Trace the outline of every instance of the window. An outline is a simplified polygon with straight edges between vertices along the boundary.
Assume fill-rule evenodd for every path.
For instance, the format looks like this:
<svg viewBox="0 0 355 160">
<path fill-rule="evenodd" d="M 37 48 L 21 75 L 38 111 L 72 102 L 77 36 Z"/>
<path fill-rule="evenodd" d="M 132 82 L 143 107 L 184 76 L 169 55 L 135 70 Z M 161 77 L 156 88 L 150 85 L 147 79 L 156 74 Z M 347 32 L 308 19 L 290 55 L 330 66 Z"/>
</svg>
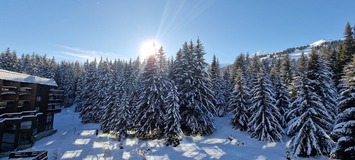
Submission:
<svg viewBox="0 0 355 160">
<path fill-rule="evenodd" d="M 32 133 L 33 135 L 37 134 L 37 133 L 38 129 L 37 131 L 38 123 L 37 119 L 36 119 L 34 120 L 33 121 Z"/>
<path fill-rule="evenodd" d="M 5 130 L 15 130 L 16 129 L 16 125 L 14 124 L 5 124 Z"/>
<path fill-rule="evenodd" d="M 52 129 L 52 124 L 48 124 L 47 123 L 46 128 L 45 130 L 49 130 Z"/>
<path fill-rule="evenodd" d="M 20 129 L 31 129 L 32 123 L 32 121 L 23 121 L 25 122 L 21 122 Z"/>
<path fill-rule="evenodd" d="M 36 99 L 37 102 L 41 102 L 41 96 L 37 96 Z"/>
<path fill-rule="evenodd" d="M 47 119 L 46 122 L 52 122 L 52 119 L 53 115 L 47 115 Z"/>
</svg>

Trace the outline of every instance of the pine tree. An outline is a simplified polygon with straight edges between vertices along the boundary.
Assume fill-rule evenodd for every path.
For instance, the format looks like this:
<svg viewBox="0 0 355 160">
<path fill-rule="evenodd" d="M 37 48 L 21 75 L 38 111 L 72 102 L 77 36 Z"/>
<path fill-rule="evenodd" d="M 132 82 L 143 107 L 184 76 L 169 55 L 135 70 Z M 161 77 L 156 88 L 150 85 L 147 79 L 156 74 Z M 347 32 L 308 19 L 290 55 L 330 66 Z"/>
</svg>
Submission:
<svg viewBox="0 0 355 160">
<path fill-rule="evenodd" d="M 174 64 L 175 69 L 173 71 L 173 82 L 177 85 L 179 94 L 180 104 L 180 112 L 182 119 L 181 123 L 183 132 L 188 135 L 207 135 L 213 133 L 214 129 L 214 125 L 211 116 L 215 115 L 215 112 L 213 103 L 214 99 L 212 91 L 210 90 L 211 84 L 208 78 L 208 75 L 205 69 L 207 65 L 204 61 L 203 55 L 205 54 L 203 47 L 199 39 L 196 46 L 193 45 L 191 41 L 190 46 L 185 42 L 181 50 L 177 54 Z"/>
<path fill-rule="evenodd" d="M 17 72 L 18 70 L 18 61 L 16 51 L 13 51 L 11 54 L 11 50 L 8 48 L 7 47 L 6 51 L 2 52 L 0 56 L 0 61 L 1 61 L 0 65 L 0 69 L 1 69 Z"/>
<path fill-rule="evenodd" d="M 106 80 L 109 81 L 109 84 L 106 97 L 104 97 L 104 101 L 106 102 L 102 108 L 103 108 L 102 117 L 100 125 L 103 132 L 107 133 L 110 131 L 114 131 L 116 126 L 117 126 L 115 122 L 117 118 L 125 118 L 128 116 L 119 115 L 118 112 L 120 105 L 121 105 L 120 100 L 124 98 L 122 96 L 123 92 L 122 87 L 123 82 L 118 80 L 113 73 L 113 70 L 109 75 L 110 77 Z M 119 125 L 120 129 L 123 126 Z"/>
<path fill-rule="evenodd" d="M 326 59 L 328 63 L 327 63 L 329 70 L 329 71 L 332 75 L 332 81 L 334 82 L 334 86 L 337 87 L 338 87 L 340 79 L 341 79 L 341 67 L 339 63 L 338 56 L 339 58 L 338 52 L 333 49 L 332 48 L 329 44 L 324 50 L 323 52 L 325 55 L 325 59 Z"/>
<path fill-rule="evenodd" d="M 162 46 L 161 46 L 157 52 L 156 59 L 157 57 L 157 67 L 158 67 L 157 69 L 159 73 L 160 74 L 164 74 L 168 71 L 166 71 L 168 67 L 167 61 L 166 59 L 164 50 Z"/>
<path fill-rule="evenodd" d="M 297 77 L 304 77 L 307 71 L 308 65 L 308 59 L 306 55 L 302 52 L 300 57 L 297 61 L 295 65 L 296 66 L 295 71 L 296 69 L 295 76 L 296 78 L 294 78 L 292 84 L 293 84 L 290 91 L 290 97 L 292 97 L 291 100 L 292 102 L 294 99 L 294 98 L 297 94 L 296 86 Z M 286 118 L 287 123 L 290 119 Z"/>
<path fill-rule="evenodd" d="M 332 125 L 332 120 L 331 116 L 327 111 L 326 107 L 323 105 L 322 100 L 313 90 L 312 85 L 312 80 L 306 77 L 298 76 L 296 86 L 297 94 L 296 98 L 291 104 L 291 109 L 287 115 L 290 120 L 289 125 L 288 135 L 292 136 L 290 145 L 291 153 L 296 156 L 305 157 L 320 155 L 326 155 L 329 153 L 332 143 L 328 134 L 328 128 Z"/>
<path fill-rule="evenodd" d="M 216 106 L 217 115 L 221 117 L 225 115 L 227 103 L 226 105 L 226 98 L 223 89 L 223 84 L 222 78 L 220 74 L 220 70 L 219 63 L 215 55 L 214 54 L 213 59 L 209 70 L 210 80 L 212 85 L 211 90 L 213 91 L 213 95 L 215 99 L 214 105 Z"/>
<path fill-rule="evenodd" d="M 251 101 L 250 111 L 252 114 L 249 120 L 249 127 L 248 131 L 251 132 L 251 137 L 263 141 L 265 140 L 271 142 L 278 141 L 282 139 L 283 130 L 278 119 L 281 115 L 278 108 L 276 106 L 276 100 L 274 99 L 274 95 L 272 86 L 267 73 L 265 72 L 263 68 L 261 68 L 257 75 L 257 77 L 254 81 L 254 86 L 251 91 L 252 96 Z"/>
<path fill-rule="evenodd" d="M 166 145 L 171 145 L 175 147 L 175 146 L 179 145 L 179 138 L 182 134 L 183 133 L 181 127 L 180 120 L 181 122 L 181 116 L 179 110 L 180 107 L 177 89 L 177 87 L 173 84 L 172 83 L 170 91 L 167 96 L 165 102 L 166 110 L 165 119 L 164 117 L 165 124 L 164 131 L 166 139 Z"/>
<path fill-rule="evenodd" d="M 19 72 L 29 74 L 33 73 L 32 72 L 31 64 L 29 63 L 31 63 L 30 60 L 30 55 L 28 54 L 24 55 L 23 53 L 21 57 L 19 60 Z"/>
<path fill-rule="evenodd" d="M 285 84 L 284 83 L 281 79 L 279 75 L 280 72 L 279 67 L 280 61 L 279 59 L 277 63 L 271 70 L 271 81 L 274 89 L 276 104 L 275 104 L 277 108 L 278 108 L 281 115 L 279 118 L 279 121 L 283 128 L 286 128 L 287 124 L 286 118 L 285 116 L 289 109 L 290 97 L 290 96 L 287 89 Z"/>
<path fill-rule="evenodd" d="M 332 76 L 326 63 L 314 50 L 311 50 L 308 66 L 307 78 L 309 78 L 313 83 L 313 92 L 315 92 L 322 100 L 323 105 L 327 108 L 327 110 L 332 117 L 332 119 L 334 119 L 336 115 L 336 99 L 337 95 L 335 87 L 331 77 Z"/>
<path fill-rule="evenodd" d="M 92 114 L 95 115 L 94 121 L 96 122 L 100 122 L 102 117 L 103 112 L 104 108 L 102 107 L 106 106 L 107 101 L 104 100 L 109 96 L 108 93 L 109 88 L 111 84 L 109 83 L 109 79 L 113 77 L 112 75 L 113 73 L 111 69 L 111 65 L 109 61 L 107 59 L 103 60 L 101 57 L 101 59 L 96 70 L 95 71 L 94 76 L 96 77 L 93 83 L 94 83 L 93 90 L 95 91 L 95 95 L 91 98 L 92 103 L 93 101 L 92 107 L 94 111 Z"/>
<path fill-rule="evenodd" d="M 329 86 L 331 82 L 327 76 L 328 73 L 325 66 L 323 66 L 319 56 L 312 50 L 310 55 L 310 59 L 308 64 L 308 68 L 304 74 L 302 73 L 297 77 L 296 84 L 296 88 L 297 94 L 290 106 L 291 110 L 287 114 L 287 118 L 290 119 L 289 124 L 289 129 L 287 134 L 292 136 L 290 148 L 294 156 L 306 157 L 320 155 L 325 155 L 329 154 L 332 144 L 329 134 L 332 126 L 334 110 L 332 107 L 333 103 L 329 104 L 331 98 L 332 100 L 331 89 Z M 328 99 L 323 99 L 329 94 Z M 299 62 L 303 63 L 304 60 Z"/>
<path fill-rule="evenodd" d="M 121 141 L 127 137 L 128 133 L 127 131 L 129 130 L 132 124 L 132 114 L 129 103 L 129 97 L 125 91 L 124 92 L 123 90 L 122 97 L 119 102 L 119 106 L 115 108 L 117 109 L 115 112 L 116 114 L 114 118 L 113 129 L 114 132 L 118 133 L 118 140 Z"/>
<path fill-rule="evenodd" d="M 331 153 L 331 158 L 342 159 L 355 159 L 355 116 L 354 118 L 355 112 L 355 56 L 353 56 L 352 62 L 345 66 L 344 69 L 343 86 L 340 95 L 338 106 L 338 113 L 335 127 L 334 128 L 332 134 L 336 142 L 336 146 L 333 149 Z"/>
<path fill-rule="evenodd" d="M 235 77 L 235 86 L 230 99 L 229 103 L 229 107 L 233 115 L 233 116 L 230 121 L 234 129 L 239 129 L 242 131 L 246 131 L 248 128 L 248 124 L 250 115 L 249 108 L 251 95 L 250 94 L 250 90 L 247 83 L 245 71 L 242 70 L 242 68 L 238 68 L 236 72 L 240 73 Z"/>
<path fill-rule="evenodd" d="M 247 66 L 246 65 L 246 59 L 243 53 L 241 53 L 235 60 L 233 65 L 232 68 L 232 79 L 235 80 L 236 76 L 240 73 L 236 72 L 241 68 L 243 69 L 241 70 L 245 70 Z"/>
<path fill-rule="evenodd" d="M 344 37 L 344 42 L 342 46 L 342 50 L 339 51 L 339 62 L 341 66 L 342 69 L 347 63 L 351 61 L 352 55 L 354 55 L 355 53 L 355 46 L 354 33 L 352 32 L 352 28 L 350 24 L 348 23 L 347 23 L 345 28 Z"/>
<path fill-rule="evenodd" d="M 157 60 L 153 54 L 147 60 L 142 77 L 141 82 L 141 88 L 139 89 L 139 93 L 140 97 L 137 103 L 138 119 L 136 119 L 138 125 L 137 136 L 140 138 L 157 138 L 161 137 L 163 133 L 164 117 L 164 93 L 165 89 L 164 88 L 168 82 L 158 76 L 158 71 Z"/>
<path fill-rule="evenodd" d="M 280 76 L 282 80 L 286 85 L 288 87 L 289 87 L 292 81 L 292 74 L 291 67 L 290 63 L 289 54 L 286 54 L 283 58 L 282 60 L 280 72 Z"/>
<path fill-rule="evenodd" d="M 230 103 L 229 103 L 233 98 L 232 94 L 233 96 L 234 84 L 235 84 L 233 78 L 232 80 L 231 71 L 231 67 L 226 67 L 223 72 L 222 79 L 222 88 L 224 96 L 226 100 L 225 99 L 226 105 L 226 109 L 225 107 L 226 112 L 230 112 L 232 109 L 230 107 Z"/>
<path fill-rule="evenodd" d="M 68 62 L 62 61 L 57 70 L 55 75 L 56 75 L 55 79 L 58 85 L 58 88 L 64 91 L 63 94 L 63 101 L 62 105 L 66 107 L 68 107 L 74 103 L 75 95 L 75 85 L 74 72 L 72 67 L 70 63 Z"/>
<path fill-rule="evenodd" d="M 86 65 L 84 77 L 83 84 L 83 89 L 81 94 L 82 94 L 80 99 L 82 100 L 81 107 L 81 114 L 80 112 L 81 117 L 87 119 L 88 121 L 99 122 L 99 117 L 102 117 L 97 115 L 98 108 L 95 105 L 95 100 L 94 102 L 97 93 L 95 89 L 96 71 L 97 66 L 96 68 L 97 63 L 95 58 L 95 60 L 91 62 L 87 62 L 88 65 Z"/>
<path fill-rule="evenodd" d="M 248 71 L 249 78 L 250 76 L 249 86 L 251 87 L 255 84 L 251 84 L 255 82 L 252 81 L 255 80 L 257 77 L 258 72 L 262 65 L 260 61 L 259 56 L 257 56 L 256 53 L 252 59 L 252 63 L 248 67 L 249 70 Z"/>
<path fill-rule="evenodd" d="M 85 99 L 84 97 L 85 93 L 86 79 L 86 71 L 88 68 L 89 63 L 87 60 L 83 65 L 81 70 L 82 74 L 80 74 L 76 83 L 76 86 L 77 88 L 75 92 L 75 101 L 77 105 L 77 109 L 78 107 L 80 111 L 80 113 L 83 107 L 83 103 Z"/>
</svg>

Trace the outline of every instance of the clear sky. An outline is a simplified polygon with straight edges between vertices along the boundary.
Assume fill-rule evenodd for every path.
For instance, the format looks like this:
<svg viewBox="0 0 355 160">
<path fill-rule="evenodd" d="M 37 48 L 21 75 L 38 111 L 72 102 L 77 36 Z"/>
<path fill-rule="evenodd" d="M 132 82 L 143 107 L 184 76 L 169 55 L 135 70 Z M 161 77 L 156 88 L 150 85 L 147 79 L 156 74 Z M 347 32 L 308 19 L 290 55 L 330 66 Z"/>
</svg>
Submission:
<svg viewBox="0 0 355 160">
<path fill-rule="evenodd" d="M 272 52 L 309 44 L 321 39 L 334 40 L 342 38 L 346 22 L 355 25 L 355 0 L 349 0 L 58 0 L 54 1 L 42 0 L 0 0 L 0 51 L 4 51 L 8 46 L 11 50 L 15 50 L 20 54 L 33 52 L 53 56 L 58 60 L 82 60 L 91 57 L 107 57 L 111 59 L 117 58 L 124 59 L 135 58 L 140 54 L 140 50 L 144 42 L 154 39 L 162 44 L 168 56 L 174 56 L 184 41 L 196 40 L 199 36 L 207 51 L 206 59 L 209 64 L 214 53 L 222 64 L 233 63 L 236 56 L 242 52 L 254 53 L 261 51 Z"/>
</svg>

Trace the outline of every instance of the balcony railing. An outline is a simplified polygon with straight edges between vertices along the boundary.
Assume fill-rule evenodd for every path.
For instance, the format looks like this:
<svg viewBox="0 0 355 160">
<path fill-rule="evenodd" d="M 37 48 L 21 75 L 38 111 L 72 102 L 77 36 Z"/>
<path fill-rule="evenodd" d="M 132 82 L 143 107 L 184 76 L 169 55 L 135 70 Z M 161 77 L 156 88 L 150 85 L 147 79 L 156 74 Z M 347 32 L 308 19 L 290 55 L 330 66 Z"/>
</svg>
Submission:
<svg viewBox="0 0 355 160">
<path fill-rule="evenodd" d="M 2 123 L 6 121 L 16 121 L 20 120 L 24 118 L 35 118 L 39 115 L 42 115 L 43 113 L 38 112 L 34 110 L 35 111 L 26 111 L 11 113 L 5 113 L 0 115 L 0 123 Z"/>
<path fill-rule="evenodd" d="M 9 91 L 11 90 L 7 91 L 3 91 L 2 90 L 1 95 L 16 95 L 16 92 L 14 91 Z"/>
<path fill-rule="evenodd" d="M 15 86 L 4 85 L 2 86 L 1 87 L 1 88 L 8 89 L 17 89 L 17 87 Z"/>
</svg>

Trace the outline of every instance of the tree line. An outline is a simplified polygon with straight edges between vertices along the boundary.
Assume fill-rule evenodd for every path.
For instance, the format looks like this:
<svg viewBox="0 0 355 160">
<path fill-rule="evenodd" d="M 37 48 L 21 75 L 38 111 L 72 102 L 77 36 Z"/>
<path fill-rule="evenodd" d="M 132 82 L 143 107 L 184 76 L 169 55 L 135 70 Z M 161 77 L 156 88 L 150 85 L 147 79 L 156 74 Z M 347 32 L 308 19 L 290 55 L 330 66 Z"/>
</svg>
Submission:
<svg viewBox="0 0 355 160">
<path fill-rule="evenodd" d="M 326 45 L 315 48 L 308 54 L 303 53 L 299 59 L 291 59 L 288 54 L 279 54 L 270 58 L 261 58 L 257 55 L 241 54 L 237 57 L 233 65 L 225 67 L 220 67 L 217 57 L 213 57 L 211 64 L 206 63 L 204 57 L 205 53 L 203 45 L 199 39 L 195 42 L 185 42 L 174 58 L 167 58 L 162 47 L 155 54 L 142 61 L 138 58 L 134 60 L 112 60 L 104 59 L 88 61 L 82 64 L 78 62 L 64 62 L 56 63 L 54 58 L 49 58 L 35 54 L 22 56 L 18 59 L 16 52 L 8 49 L 0 54 L 0 68 L 55 79 L 61 89 L 65 90 L 63 106 L 69 106 L 75 102 L 81 110 L 79 115 L 89 121 L 100 123 L 103 132 L 110 132 L 117 135 L 118 140 L 122 140 L 129 136 L 133 136 L 143 139 L 165 138 L 167 145 L 178 146 L 182 135 L 208 135 L 213 133 L 216 128 L 213 119 L 219 116 L 231 115 L 230 123 L 233 128 L 250 133 L 251 137 L 259 140 L 272 142 L 281 141 L 284 134 L 292 138 L 286 152 L 292 156 L 308 157 L 310 156 L 325 155 L 340 159 L 355 158 L 355 152 L 355 56 L 354 28 L 348 23 L 345 28 L 344 40 L 338 45 Z"/>
</svg>

